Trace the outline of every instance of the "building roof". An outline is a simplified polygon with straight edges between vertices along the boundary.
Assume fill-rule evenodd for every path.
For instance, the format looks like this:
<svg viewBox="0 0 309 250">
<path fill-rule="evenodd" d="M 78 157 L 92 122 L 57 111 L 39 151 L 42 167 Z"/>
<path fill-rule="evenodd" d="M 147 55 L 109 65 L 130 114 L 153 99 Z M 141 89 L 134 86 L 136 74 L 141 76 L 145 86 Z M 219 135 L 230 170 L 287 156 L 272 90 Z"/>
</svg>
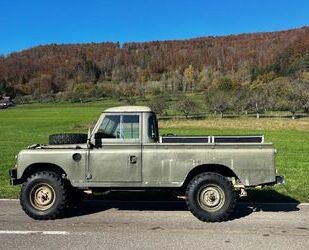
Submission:
<svg viewBox="0 0 309 250">
<path fill-rule="evenodd" d="M 105 112 L 151 112 L 151 109 L 149 107 L 143 106 L 117 106 L 119 107 L 114 107 L 106 109 Z"/>
</svg>

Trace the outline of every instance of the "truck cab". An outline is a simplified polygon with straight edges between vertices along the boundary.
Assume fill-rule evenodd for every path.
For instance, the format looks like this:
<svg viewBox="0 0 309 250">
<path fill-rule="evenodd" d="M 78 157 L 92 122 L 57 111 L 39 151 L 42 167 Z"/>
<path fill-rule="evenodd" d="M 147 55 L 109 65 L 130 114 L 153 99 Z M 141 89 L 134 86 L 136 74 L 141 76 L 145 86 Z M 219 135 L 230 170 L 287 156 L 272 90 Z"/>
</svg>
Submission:
<svg viewBox="0 0 309 250">
<path fill-rule="evenodd" d="M 159 138 L 157 121 L 156 116 L 148 107 L 137 107 L 139 106 L 129 107 L 126 106 L 107 109 L 100 117 L 93 130 L 90 143 L 96 146 L 91 150 L 89 160 L 90 171 L 91 176 L 88 176 L 91 182 L 102 182 L 115 183 L 119 182 L 132 183 L 142 183 L 142 152 L 144 144 L 153 143 L 158 143 Z M 101 167 L 103 163 L 104 168 Z"/>
</svg>

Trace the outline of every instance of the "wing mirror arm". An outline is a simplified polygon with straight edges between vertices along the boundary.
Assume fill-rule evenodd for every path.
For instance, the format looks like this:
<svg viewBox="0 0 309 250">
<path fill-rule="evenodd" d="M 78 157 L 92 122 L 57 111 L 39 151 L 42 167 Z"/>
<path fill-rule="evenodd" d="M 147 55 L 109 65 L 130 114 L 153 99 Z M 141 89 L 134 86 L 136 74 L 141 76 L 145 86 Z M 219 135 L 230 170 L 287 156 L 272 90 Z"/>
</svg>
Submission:
<svg viewBox="0 0 309 250">
<path fill-rule="evenodd" d="M 91 146 L 91 132 L 89 127 L 88 129 L 87 142 L 87 148 L 90 148 Z"/>
</svg>

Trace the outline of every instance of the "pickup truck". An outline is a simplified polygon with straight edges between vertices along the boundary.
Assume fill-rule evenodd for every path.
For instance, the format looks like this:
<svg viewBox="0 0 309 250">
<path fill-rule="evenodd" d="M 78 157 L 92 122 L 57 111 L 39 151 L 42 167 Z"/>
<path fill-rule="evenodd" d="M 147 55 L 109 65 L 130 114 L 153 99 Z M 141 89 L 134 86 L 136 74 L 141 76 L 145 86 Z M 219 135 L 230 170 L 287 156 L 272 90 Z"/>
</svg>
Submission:
<svg viewBox="0 0 309 250">
<path fill-rule="evenodd" d="M 263 136 L 159 136 L 157 117 L 148 107 L 136 106 L 123 106 L 107 109 L 102 113 L 93 130 L 87 134 L 59 134 L 49 136 L 49 145 L 35 144 L 20 152 L 16 157 L 16 166 L 9 171 L 12 185 L 22 184 L 20 195 L 20 203 L 26 214 L 35 219 L 45 220 L 58 218 L 77 196 L 84 191 L 147 190 L 173 191 L 185 198 L 187 206 L 194 216 L 205 222 L 216 222 L 228 220 L 233 212 L 236 202 L 236 196 L 246 194 L 245 189 L 249 187 L 260 187 L 284 183 L 283 177 L 276 175 L 275 160 L 276 151 L 271 143 L 266 143 Z"/>
</svg>

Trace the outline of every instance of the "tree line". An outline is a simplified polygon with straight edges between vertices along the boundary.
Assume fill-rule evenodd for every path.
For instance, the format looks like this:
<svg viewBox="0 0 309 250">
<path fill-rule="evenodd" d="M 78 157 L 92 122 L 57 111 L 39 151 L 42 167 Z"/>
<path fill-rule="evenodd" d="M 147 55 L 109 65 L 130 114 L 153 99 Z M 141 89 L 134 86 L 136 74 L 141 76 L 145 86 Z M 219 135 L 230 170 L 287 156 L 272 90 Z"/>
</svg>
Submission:
<svg viewBox="0 0 309 250">
<path fill-rule="evenodd" d="M 309 70 L 309 27 L 278 32 L 247 34 L 218 37 L 203 37 L 189 40 L 169 41 L 159 41 L 139 43 L 99 43 L 58 45 L 54 44 L 37 47 L 5 56 L 0 56 L 0 95 L 8 95 L 14 97 L 18 102 L 45 101 L 51 102 L 60 101 L 80 102 L 105 98 L 116 98 L 131 103 L 160 95 L 174 96 L 201 93 L 205 96 L 205 104 L 208 110 L 223 114 L 229 110 L 240 112 L 254 109 L 258 115 L 265 110 L 274 110 L 307 111 L 307 105 Z"/>
<path fill-rule="evenodd" d="M 183 115 L 187 118 L 194 115 L 199 115 L 209 113 L 219 114 L 222 118 L 227 114 L 246 115 L 255 113 L 256 118 L 260 118 L 260 115 L 268 112 L 269 111 L 287 111 L 291 113 L 291 118 L 295 120 L 297 112 L 309 114 L 309 82 L 304 82 L 294 83 L 290 81 L 283 81 L 282 78 L 280 82 L 274 82 L 271 84 L 267 84 L 251 89 L 246 86 L 242 86 L 237 89 L 231 90 L 225 90 L 211 89 L 198 98 L 194 95 L 179 95 L 176 102 L 171 102 L 171 96 L 164 94 L 154 97 L 148 101 L 148 105 L 157 113 L 162 116 L 167 115 L 167 110 L 171 109 Z"/>
</svg>

